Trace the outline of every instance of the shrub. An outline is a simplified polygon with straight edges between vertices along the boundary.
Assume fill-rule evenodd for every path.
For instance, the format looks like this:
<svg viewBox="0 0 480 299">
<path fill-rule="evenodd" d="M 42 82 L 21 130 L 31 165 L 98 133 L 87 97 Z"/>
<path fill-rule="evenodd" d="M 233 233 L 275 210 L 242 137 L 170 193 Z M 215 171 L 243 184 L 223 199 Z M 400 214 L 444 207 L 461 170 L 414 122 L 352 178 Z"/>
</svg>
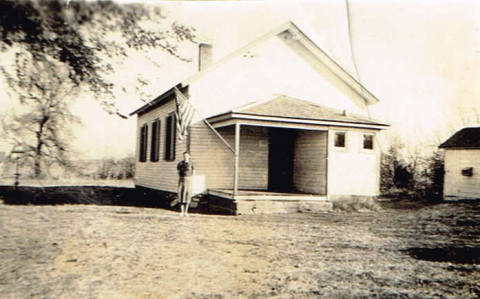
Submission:
<svg viewBox="0 0 480 299">
<path fill-rule="evenodd" d="M 134 177 L 135 169 L 135 161 L 134 157 L 129 156 L 124 158 L 119 159 L 109 158 L 101 160 L 99 165 L 97 169 L 94 174 L 94 177 L 100 179 L 131 179 Z"/>
</svg>

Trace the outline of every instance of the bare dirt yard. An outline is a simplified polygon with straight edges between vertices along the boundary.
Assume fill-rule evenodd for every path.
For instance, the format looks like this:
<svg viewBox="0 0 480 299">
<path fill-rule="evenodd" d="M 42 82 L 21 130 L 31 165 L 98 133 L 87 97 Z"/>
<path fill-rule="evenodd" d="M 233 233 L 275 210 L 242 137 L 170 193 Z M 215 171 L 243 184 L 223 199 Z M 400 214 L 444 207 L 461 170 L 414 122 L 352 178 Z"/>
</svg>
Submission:
<svg viewBox="0 0 480 299">
<path fill-rule="evenodd" d="M 429 205 L 407 202 L 382 203 L 382 210 L 375 212 L 337 212 L 239 216 L 223 216 L 195 214 L 188 218 L 182 218 L 172 211 L 149 208 L 85 205 L 33 206 L 19 206 L 0 204 L 0 298 L 268 298 L 480 298 L 480 203 L 456 203 Z"/>
</svg>

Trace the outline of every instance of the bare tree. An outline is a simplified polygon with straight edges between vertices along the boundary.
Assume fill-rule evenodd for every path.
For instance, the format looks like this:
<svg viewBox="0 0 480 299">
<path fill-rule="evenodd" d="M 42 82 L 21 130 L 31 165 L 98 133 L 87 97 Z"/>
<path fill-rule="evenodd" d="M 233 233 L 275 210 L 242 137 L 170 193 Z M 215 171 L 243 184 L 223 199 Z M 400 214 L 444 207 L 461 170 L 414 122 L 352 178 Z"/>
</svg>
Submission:
<svg viewBox="0 0 480 299">
<path fill-rule="evenodd" d="M 40 59 L 33 59 L 25 54 L 18 54 L 16 58 L 17 71 L 15 77 L 9 77 L 10 83 L 17 86 L 17 93 L 21 104 L 17 113 L 9 113 L 2 118 L 2 137 L 9 142 L 22 147 L 26 151 L 25 158 L 31 160 L 34 166 L 34 177 L 39 178 L 43 175 L 45 166 L 47 161 L 56 161 L 64 165 L 68 162 L 65 155 L 68 149 L 68 142 L 72 138 L 67 136 L 69 126 L 80 121 L 70 112 L 69 105 L 77 94 L 78 88 L 68 78 L 68 73 L 62 72 L 57 63 L 46 58 Z"/>
<path fill-rule="evenodd" d="M 193 41 L 193 29 L 178 23 L 168 21 L 159 6 L 148 6 L 137 3 L 120 4 L 120 2 L 104 1 L 24 0 L 21 1 L 0 0 L 0 55 L 0 73 L 7 83 L 8 95 L 19 99 L 20 107 L 19 111 L 2 111 L 0 134 L 3 139 L 13 144 L 22 145 L 27 152 L 26 158 L 33 163 L 34 177 L 41 177 L 47 164 L 56 161 L 65 164 L 68 144 L 72 137 L 66 138 L 69 126 L 79 120 L 69 111 L 69 106 L 75 99 L 75 94 L 81 91 L 97 99 L 106 112 L 126 118 L 118 110 L 113 92 L 115 84 L 109 76 L 116 72 L 114 65 L 118 60 L 125 59 L 131 51 L 141 52 L 151 49 L 161 49 L 170 56 L 183 60 L 188 60 L 178 55 L 178 45 Z M 139 77 L 138 82 L 142 87 L 151 83 L 147 80 Z M 4 58 L 12 53 L 16 60 L 12 62 Z"/>
</svg>

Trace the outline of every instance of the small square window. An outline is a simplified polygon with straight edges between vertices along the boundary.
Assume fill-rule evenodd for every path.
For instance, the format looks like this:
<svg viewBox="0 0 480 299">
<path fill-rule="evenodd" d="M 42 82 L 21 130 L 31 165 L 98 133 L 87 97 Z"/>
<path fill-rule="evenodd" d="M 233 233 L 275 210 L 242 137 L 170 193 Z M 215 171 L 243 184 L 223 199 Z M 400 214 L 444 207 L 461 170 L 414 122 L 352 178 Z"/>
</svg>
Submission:
<svg viewBox="0 0 480 299">
<path fill-rule="evenodd" d="M 340 147 L 344 148 L 345 146 L 346 133 L 344 132 L 335 132 L 335 136 L 334 143 L 335 147 Z"/>
<path fill-rule="evenodd" d="M 373 150 L 374 146 L 373 143 L 373 139 L 374 135 L 370 134 L 364 134 L 363 137 L 363 148 L 366 149 Z"/>
</svg>

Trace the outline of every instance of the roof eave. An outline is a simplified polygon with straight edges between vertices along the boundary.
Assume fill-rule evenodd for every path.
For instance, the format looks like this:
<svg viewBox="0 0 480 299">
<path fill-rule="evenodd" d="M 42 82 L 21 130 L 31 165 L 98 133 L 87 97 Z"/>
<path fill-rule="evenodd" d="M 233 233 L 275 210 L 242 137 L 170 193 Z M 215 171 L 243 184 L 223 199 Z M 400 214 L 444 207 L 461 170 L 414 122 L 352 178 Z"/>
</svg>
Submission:
<svg viewBox="0 0 480 299">
<path fill-rule="evenodd" d="M 202 71 L 195 74 L 182 81 L 182 85 L 188 85 L 205 74 L 217 68 L 226 62 L 251 48 L 252 47 L 266 40 L 275 35 L 278 35 L 288 30 L 291 30 L 302 37 L 302 42 L 305 41 L 309 46 L 310 50 L 314 49 L 315 54 L 322 62 L 326 58 L 330 64 L 330 66 L 334 68 L 333 70 L 341 80 L 343 80 L 354 89 L 366 100 L 366 104 L 370 106 L 378 103 L 379 101 L 375 96 L 356 79 L 327 54 L 292 22 L 287 22 L 250 43 L 226 56 Z M 319 58 L 319 54 L 324 58 L 324 59 Z"/>
<path fill-rule="evenodd" d="M 447 150 L 448 149 L 479 149 L 480 151 L 480 146 L 469 146 L 471 147 L 465 146 L 445 146 L 442 145 L 438 146 L 438 148 Z"/>
<path fill-rule="evenodd" d="M 172 87 L 161 94 L 155 98 L 139 108 L 129 114 L 129 116 L 132 116 L 136 114 L 140 114 L 150 108 L 154 108 L 160 104 L 163 100 L 174 94 L 174 88 L 176 87 L 181 90 L 185 87 L 185 86 L 180 83 Z"/>
<path fill-rule="evenodd" d="M 330 66 L 332 71 L 342 80 L 352 88 L 365 99 L 368 106 L 373 105 L 378 103 L 379 101 L 373 94 L 356 79 L 324 51 L 313 41 L 298 27 L 293 23 L 289 21 L 290 27 L 297 34 L 301 36 L 303 41 L 305 41 L 309 48 L 314 54 L 320 60 L 325 63 L 327 61 Z"/>
<path fill-rule="evenodd" d="M 383 123 L 372 123 L 349 121 L 343 121 L 328 119 L 299 118 L 297 117 L 272 116 L 253 114 L 243 113 L 239 113 L 230 111 L 225 113 L 210 117 L 206 120 L 213 124 L 220 122 L 232 119 L 246 119 L 252 117 L 259 118 L 259 119 L 263 118 L 267 119 L 274 118 L 281 120 L 287 123 L 295 120 L 301 123 L 303 120 L 305 123 L 312 122 L 330 122 L 340 124 L 350 124 L 362 126 L 371 126 L 388 128 L 391 125 Z"/>
</svg>

